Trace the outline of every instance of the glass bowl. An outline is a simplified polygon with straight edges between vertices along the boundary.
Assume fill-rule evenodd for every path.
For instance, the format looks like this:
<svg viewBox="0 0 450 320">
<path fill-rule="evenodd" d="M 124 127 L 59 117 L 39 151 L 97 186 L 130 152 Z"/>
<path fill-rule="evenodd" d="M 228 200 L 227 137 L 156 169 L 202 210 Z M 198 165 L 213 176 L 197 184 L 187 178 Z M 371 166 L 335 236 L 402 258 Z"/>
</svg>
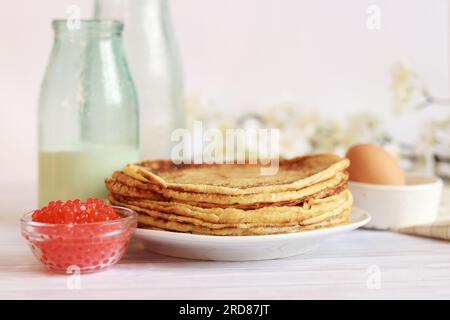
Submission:
<svg viewBox="0 0 450 320">
<path fill-rule="evenodd" d="M 121 219 L 83 224 L 57 224 L 36 222 L 32 221 L 32 215 L 34 211 L 26 214 L 21 218 L 21 234 L 27 241 L 35 257 L 45 265 L 49 270 L 67 273 L 73 273 L 77 271 L 84 273 L 98 271 L 115 264 L 122 258 L 128 247 L 131 237 L 137 227 L 137 215 L 133 210 L 123 207 L 113 206 L 115 213 L 119 215 Z"/>
</svg>

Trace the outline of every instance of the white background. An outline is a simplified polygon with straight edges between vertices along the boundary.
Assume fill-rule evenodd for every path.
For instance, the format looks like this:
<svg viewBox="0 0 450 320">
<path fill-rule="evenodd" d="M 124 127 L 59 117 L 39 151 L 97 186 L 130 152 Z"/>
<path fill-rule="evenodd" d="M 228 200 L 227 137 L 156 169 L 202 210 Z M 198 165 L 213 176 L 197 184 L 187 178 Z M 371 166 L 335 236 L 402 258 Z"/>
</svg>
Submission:
<svg viewBox="0 0 450 320">
<path fill-rule="evenodd" d="M 388 0 L 376 1 L 354 0 L 234 0 L 230 1 L 210 0 L 171 0 L 172 14 L 184 64 L 186 92 L 213 98 L 218 106 L 234 114 L 245 110 L 258 110 L 271 103 L 283 100 L 293 101 L 306 110 L 316 109 L 327 115 L 337 115 L 364 110 L 376 112 L 384 116 L 387 124 L 401 135 L 411 135 L 419 129 L 417 118 L 448 116 L 448 111 L 437 108 L 428 110 L 418 115 L 393 119 L 387 116 L 390 112 L 389 69 L 394 62 L 406 58 L 414 69 L 422 75 L 435 96 L 449 97 L 448 66 L 449 49 L 448 4 L 447 0 Z M 51 18 L 65 18 L 67 5 L 75 4 L 81 6 L 83 17 L 91 17 L 92 0 L 1 0 L 0 21 L 0 140 L 1 146 L 0 179 L 10 181 L 36 179 L 36 116 L 39 87 L 52 44 Z M 373 3 L 382 9 L 381 31 L 371 31 L 366 28 L 366 8 Z"/>
</svg>

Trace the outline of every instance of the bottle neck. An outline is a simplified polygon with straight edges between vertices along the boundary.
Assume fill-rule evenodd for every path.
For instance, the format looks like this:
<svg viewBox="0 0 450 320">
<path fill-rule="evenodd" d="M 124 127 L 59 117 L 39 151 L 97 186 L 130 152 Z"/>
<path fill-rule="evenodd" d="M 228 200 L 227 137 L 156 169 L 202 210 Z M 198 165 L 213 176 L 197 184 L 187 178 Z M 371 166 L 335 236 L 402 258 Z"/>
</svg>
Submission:
<svg viewBox="0 0 450 320">
<path fill-rule="evenodd" d="M 95 0 L 94 13 L 95 19 L 106 19 L 125 20 L 130 16 L 136 17 L 141 16 L 148 18 L 149 17 L 158 19 L 168 13 L 168 0 Z"/>
<path fill-rule="evenodd" d="M 166 0 L 137 0 L 135 5 L 134 6 L 134 10 L 139 10 L 140 7 L 141 9 L 141 13 L 142 11 L 145 17 L 150 17 L 155 19 L 159 19 L 165 16 L 168 12 L 168 1 Z"/>
<path fill-rule="evenodd" d="M 124 21 L 126 6 L 125 0 L 95 0 L 94 5 L 94 19 L 111 19 Z"/>
<path fill-rule="evenodd" d="M 73 42 L 82 41 L 82 40 L 100 38 L 104 39 L 106 38 L 117 39 L 121 37 L 123 26 L 122 22 L 111 20 L 81 20 L 77 21 L 63 20 L 55 20 L 52 25 L 55 32 L 55 40 L 62 40 L 67 39 Z"/>
</svg>

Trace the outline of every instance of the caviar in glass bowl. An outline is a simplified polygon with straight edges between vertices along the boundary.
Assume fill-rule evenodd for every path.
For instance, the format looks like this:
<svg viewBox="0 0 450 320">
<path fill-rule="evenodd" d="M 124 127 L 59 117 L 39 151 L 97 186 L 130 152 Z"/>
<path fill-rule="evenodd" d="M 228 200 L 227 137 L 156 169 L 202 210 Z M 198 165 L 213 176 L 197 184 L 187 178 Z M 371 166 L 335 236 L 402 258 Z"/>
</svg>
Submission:
<svg viewBox="0 0 450 320">
<path fill-rule="evenodd" d="M 51 202 L 44 208 L 25 214 L 21 220 L 21 230 L 23 237 L 27 240 L 34 255 L 39 260 L 50 270 L 65 273 L 69 271 L 77 270 L 82 273 L 98 271 L 117 263 L 127 250 L 131 237 L 137 225 L 137 216 L 135 212 L 127 208 L 111 206 L 98 199 L 89 199 L 85 202 L 78 200 L 64 202 L 60 201 Z"/>
</svg>

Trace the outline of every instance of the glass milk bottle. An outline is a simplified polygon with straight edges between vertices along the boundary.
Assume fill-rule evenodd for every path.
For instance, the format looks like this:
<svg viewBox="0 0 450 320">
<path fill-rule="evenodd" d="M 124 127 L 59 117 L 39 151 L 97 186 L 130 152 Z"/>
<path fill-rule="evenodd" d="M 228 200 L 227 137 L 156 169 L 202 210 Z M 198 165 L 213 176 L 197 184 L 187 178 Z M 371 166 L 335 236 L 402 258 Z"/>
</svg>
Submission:
<svg viewBox="0 0 450 320">
<path fill-rule="evenodd" d="M 132 76 L 136 86 L 140 107 L 140 149 L 142 158 L 170 158 L 173 143 L 170 138 L 173 130 L 184 126 L 183 90 L 181 61 L 171 18 L 168 0 L 96 0 L 94 9 L 95 18 L 102 19 L 116 19 L 123 20 L 125 24 L 124 39 L 124 45 Z"/>
<path fill-rule="evenodd" d="M 39 103 L 38 144 L 39 152 L 39 206 L 53 200 L 84 199 L 91 197 L 106 198 L 107 194 L 104 184 L 105 178 L 128 163 L 137 162 L 139 155 L 139 124 L 137 99 L 124 54 L 121 36 L 123 26 L 121 22 L 110 20 L 95 20 L 65 21 L 59 20 L 53 22 L 55 37 L 50 59 L 42 85 Z"/>
</svg>

